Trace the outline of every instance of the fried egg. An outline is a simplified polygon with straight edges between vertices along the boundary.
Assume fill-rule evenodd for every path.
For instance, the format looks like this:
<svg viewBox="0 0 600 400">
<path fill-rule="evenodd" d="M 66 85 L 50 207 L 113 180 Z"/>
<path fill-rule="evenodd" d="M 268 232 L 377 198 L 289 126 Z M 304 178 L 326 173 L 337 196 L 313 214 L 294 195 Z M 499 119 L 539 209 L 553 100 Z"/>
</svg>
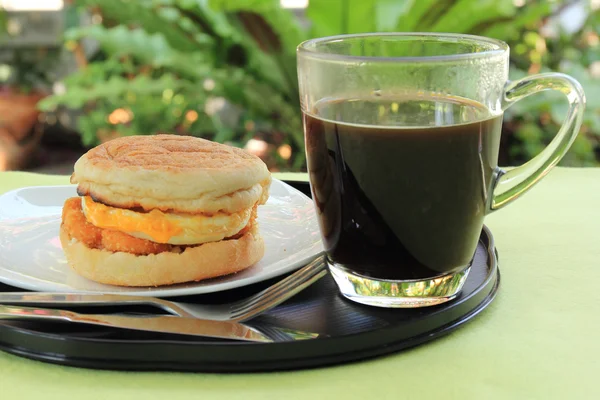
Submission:
<svg viewBox="0 0 600 400">
<path fill-rule="evenodd" d="M 140 212 L 129 209 L 122 209 L 95 202 L 90 196 L 82 196 L 82 210 L 87 220 L 92 224 L 100 228 L 120 231 L 136 237 L 153 241 L 159 243 L 165 243 L 177 245 L 185 245 L 198 244 L 222 240 L 235 235 L 247 225 L 252 215 L 252 207 L 235 213 L 225 213 L 221 212 L 210 215 L 165 212 L 155 209 L 148 212 Z"/>
</svg>

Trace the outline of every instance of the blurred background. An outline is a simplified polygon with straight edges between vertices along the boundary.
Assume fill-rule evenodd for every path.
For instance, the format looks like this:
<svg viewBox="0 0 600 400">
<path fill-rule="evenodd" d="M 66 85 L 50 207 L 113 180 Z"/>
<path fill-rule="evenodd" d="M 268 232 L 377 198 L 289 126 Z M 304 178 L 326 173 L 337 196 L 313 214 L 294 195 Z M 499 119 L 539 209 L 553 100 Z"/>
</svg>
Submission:
<svg viewBox="0 0 600 400">
<path fill-rule="evenodd" d="M 511 45 L 511 79 L 546 71 L 560 71 L 574 76 L 584 86 L 588 103 L 580 135 L 562 164 L 568 166 L 598 166 L 600 157 L 600 0 L 140 0 L 0 0 L 0 170 L 28 170 L 52 173 L 71 173 L 73 162 L 88 148 L 122 135 L 167 133 L 193 135 L 242 147 L 262 157 L 272 171 L 301 171 L 306 169 L 296 76 L 295 47 L 305 39 L 336 34 L 381 31 L 422 31 L 469 33 L 501 39 Z M 537 154 L 555 135 L 566 112 L 567 101 L 559 94 L 547 92 L 520 101 L 505 113 L 500 160 L 501 165 L 517 165 Z"/>
</svg>

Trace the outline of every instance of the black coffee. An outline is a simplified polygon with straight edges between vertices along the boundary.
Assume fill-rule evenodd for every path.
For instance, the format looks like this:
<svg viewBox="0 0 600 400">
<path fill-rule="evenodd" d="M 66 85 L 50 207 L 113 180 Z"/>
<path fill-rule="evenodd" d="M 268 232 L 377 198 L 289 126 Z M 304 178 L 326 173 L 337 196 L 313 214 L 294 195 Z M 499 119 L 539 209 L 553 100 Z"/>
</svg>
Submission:
<svg viewBox="0 0 600 400">
<path fill-rule="evenodd" d="M 443 272 L 454 272 L 468 265 L 473 257 L 481 230 L 491 185 L 492 176 L 497 160 L 502 117 L 493 115 L 481 104 L 460 98 L 435 96 L 430 94 L 415 94 L 397 98 L 341 99 L 318 103 L 312 113 L 304 115 L 306 144 L 312 191 L 326 248 L 331 260 L 363 275 L 386 279 L 410 279 L 435 276 Z"/>
</svg>

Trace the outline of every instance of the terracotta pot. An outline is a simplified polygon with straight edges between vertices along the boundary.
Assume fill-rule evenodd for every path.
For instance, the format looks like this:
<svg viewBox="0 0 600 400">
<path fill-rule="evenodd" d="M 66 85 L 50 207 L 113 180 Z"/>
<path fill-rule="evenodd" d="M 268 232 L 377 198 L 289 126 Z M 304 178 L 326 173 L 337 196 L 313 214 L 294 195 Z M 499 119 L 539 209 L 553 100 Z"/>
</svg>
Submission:
<svg viewBox="0 0 600 400">
<path fill-rule="evenodd" d="M 38 148 L 42 134 L 42 129 L 33 129 L 38 121 L 38 117 L 40 113 L 37 109 L 37 104 L 45 95 L 41 93 L 34 92 L 27 94 L 19 92 L 13 89 L 6 89 L 0 92 L 0 170 L 17 170 L 23 168 L 29 161 L 30 156 Z"/>
</svg>

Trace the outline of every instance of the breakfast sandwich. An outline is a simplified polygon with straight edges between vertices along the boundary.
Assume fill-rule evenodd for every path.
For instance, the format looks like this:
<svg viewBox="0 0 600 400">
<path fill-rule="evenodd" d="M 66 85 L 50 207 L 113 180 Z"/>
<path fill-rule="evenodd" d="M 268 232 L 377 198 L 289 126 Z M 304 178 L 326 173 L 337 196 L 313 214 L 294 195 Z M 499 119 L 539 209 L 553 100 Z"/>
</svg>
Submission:
<svg viewBox="0 0 600 400">
<path fill-rule="evenodd" d="M 258 230 L 257 207 L 267 201 L 271 178 L 270 173 L 261 159 L 240 149 L 194 137 L 169 135 L 123 137 L 105 143 L 90 150 L 75 163 L 71 183 L 76 183 L 79 197 L 67 198 L 63 208 L 60 238 L 68 263 L 77 273 L 93 281 L 120 286 L 155 286 L 202 280 L 240 271 L 258 262 L 264 256 L 264 244 Z"/>
</svg>

